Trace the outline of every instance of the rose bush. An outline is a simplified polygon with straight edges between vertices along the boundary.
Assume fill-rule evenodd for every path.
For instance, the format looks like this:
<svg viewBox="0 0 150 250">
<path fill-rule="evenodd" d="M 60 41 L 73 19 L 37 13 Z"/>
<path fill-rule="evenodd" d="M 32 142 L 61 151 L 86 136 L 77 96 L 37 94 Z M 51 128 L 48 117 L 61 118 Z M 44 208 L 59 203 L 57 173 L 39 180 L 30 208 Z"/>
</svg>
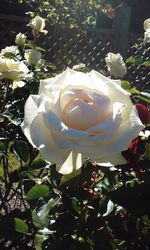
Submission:
<svg viewBox="0 0 150 250">
<path fill-rule="evenodd" d="M 21 126 L 26 136 L 32 145 L 38 148 L 47 161 L 57 164 L 57 170 L 63 174 L 67 174 L 76 169 L 80 168 L 84 160 L 88 157 L 93 161 L 108 166 L 127 163 L 121 154 L 121 151 L 126 150 L 131 142 L 139 133 L 144 127 L 138 115 L 136 108 L 132 103 L 130 99 L 130 94 L 121 87 L 119 80 L 111 80 L 93 70 L 89 73 L 85 73 L 77 72 L 68 68 L 61 74 L 55 77 L 41 81 L 38 95 L 30 95 L 25 106 L 25 116 L 24 121 Z"/>
<path fill-rule="evenodd" d="M 25 82 L 21 80 L 28 78 L 26 77 L 29 77 L 29 70 L 25 64 L 21 61 L 16 61 L 12 59 L 5 58 L 1 58 L 3 59 L 0 59 L 0 78 L 3 79 L 8 79 L 13 81 L 12 86 L 13 90 L 14 89 L 17 87 L 23 87 L 25 84 Z"/>
<path fill-rule="evenodd" d="M 119 53 L 115 54 L 111 52 L 109 53 L 108 53 L 105 59 L 107 66 L 108 70 L 112 76 L 117 77 L 115 78 L 121 77 L 121 78 L 125 75 L 127 71 L 126 66 L 121 55 Z"/>
</svg>

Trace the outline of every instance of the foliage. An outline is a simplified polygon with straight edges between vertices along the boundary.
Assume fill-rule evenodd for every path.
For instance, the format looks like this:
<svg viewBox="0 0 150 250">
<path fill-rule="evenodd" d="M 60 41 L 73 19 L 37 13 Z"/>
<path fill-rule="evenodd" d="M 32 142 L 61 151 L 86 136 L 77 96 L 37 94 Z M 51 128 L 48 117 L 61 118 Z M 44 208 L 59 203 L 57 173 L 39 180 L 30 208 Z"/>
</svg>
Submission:
<svg viewBox="0 0 150 250">
<path fill-rule="evenodd" d="M 139 39 L 136 44 L 135 43 L 129 51 L 129 56 L 126 62 L 127 62 L 128 72 L 129 72 L 128 77 L 129 81 L 131 82 L 133 86 L 142 91 L 145 91 L 149 89 L 149 78 L 150 62 L 149 53 L 150 55 L 150 50 L 149 43 L 143 43 L 143 41 Z"/>
<path fill-rule="evenodd" d="M 24 107 L 26 99 L 31 94 L 37 94 L 40 79 L 49 78 L 53 73 L 52 68 L 56 66 L 47 61 L 41 61 L 34 65 L 29 63 L 25 58 L 25 49 L 33 49 L 45 53 L 44 48 L 40 47 L 40 39 L 41 35 L 34 32 L 29 37 L 33 39 L 26 38 L 25 45 L 17 45 L 18 50 L 17 54 L 9 53 L 2 57 L 12 58 L 16 61 L 23 61 L 29 69 L 32 74 L 31 78 L 25 80 L 25 85 L 21 88 L 12 89 L 12 80 L 8 79 L 0 79 L 0 86 L 0 201 L 0 209 L 1 213 L 0 224 L 0 249 L 23 249 L 22 246 L 26 246 L 26 249 L 48 249 L 53 250 L 66 249 L 70 250 L 75 249 L 83 250 L 134 249 L 148 249 L 150 245 L 150 166 L 150 139 L 145 136 L 140 136 L 131 143 L 128 150 L 122 153 L 129 163 L 125 165 L 108 168 L 94 164 L 89 159 L 85 162 L 81 170 L 79 170 L 70 175 L 64 176 L 56 172 L 55 165 L 51 165 L 38 155 L 38 150 L 32 147 L 25 137 L 20 127 L 24 114 Z M 142 42 L 138 45 L 135 45 L 132 49 L 130 58 L 127 60 L 128 72 L 122 83 L 122 87 L 131 93 L 133 101 L 138 102 L 142 99 L 142 103 L 149 107 L 149 98 L 141 93 L 141 90 L 147 92 L 147 72 L 149 65 L 149 60 L 148 55 L 149 47 Z M 49 8 L 48 13 L 53 8 L 51 13 L 55 13 L 55 15 L 50 17 L 53 22 L 58 22 L 58 12 L 60 15 L 63 1 L 56 1 L 59 6 L 46 5 L 46 1 L 41 1 L 42 7 L 37 12 L 43 12 L 43 8 Z M 80 25 L 78 21 L 72 15 L 67 17 L 68 9 L 63 8 L 63 12 L 59 22 L 73 24 Z M 81 2 L 76 0 L 76 11 L 74 15 L 79 12 L 86 11 L 86 8 L 79 8 Z M 89 1 L 89 5 L 84 7 L 90 8 L 94 11 L 93 7 L 94 1 Z M 147 120 L 145 120 L 146 130 L 150 130 Z M 86 16 L 82 22 L 87 21 Z M 66 0 L 66 5 L 70 3 Z M 83 6 L 86 3 L 82 1 Z"/>
<path fill-rule="evenodd" d="M 33 4 L 36 5 L 35 12 L 30 13 L 32 17 L 35 15 L 39 14 L 40 15 L 42 13 L 49 20 L 51 25 L 64 27 L 67 27 L 71 29 L 80 30 L 80 32 L 85 32 L 85 31 L 88 25 L 90 27 L 95 26 L 96 23 L 97 13 L 103 13 L 111 18 L 111 6 L 110 4 L 106 4 L 105 1 L 92 0 L 78 0 L 72 1 L 68 0 L 54 1 L 46 1 L 48 0 L 43 1 L 37 0 L 38 1 L 28 0 L 19 0 L 20 3 L 25 3 L 31 5 Z"/>
</svg>

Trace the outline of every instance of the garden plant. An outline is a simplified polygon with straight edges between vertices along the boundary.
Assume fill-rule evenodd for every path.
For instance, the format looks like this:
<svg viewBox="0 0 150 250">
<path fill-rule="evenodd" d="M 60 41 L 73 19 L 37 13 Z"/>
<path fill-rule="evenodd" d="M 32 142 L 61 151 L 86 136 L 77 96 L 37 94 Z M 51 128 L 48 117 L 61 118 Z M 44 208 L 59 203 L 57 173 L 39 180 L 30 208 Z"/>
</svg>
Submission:
<svg viewBox="0 0 150 250">
<path fill-rule="evenodd" d="M 51 62 L 51 58 L 47 59 L 45 50 L 40 41 L 46 40 L 49 32 L 47 28 L 48 18 L 56 25 L 56 21 L 63 25 L 68 21 L 69 25 L 82 33 L 80 23 L 74 22 L 74 18 L 66 14 L 68 9 L 61 9 L 62 16 L 57 13 L 62 5 L 60 0 L 58 8 L 48 5 L 48 1 L 41 1 L 41 9 L 37 8 L 35 13 L 31 13 L 31 19 L 28 24 L 28 32 L 17 34 L 13 45 L 4 47 L 0 53 L 0 246 L 1 250 L 10 249 L 63 250 L 111 250 L 138 249 L 142 250 L 150 248 L 150 126 L 149 121 L 150 87 L 150 19 L 145 20 L 144 25 L 145 33 L 144 38 L 139 39 L 129 50 L 127 60 L 118 53 L 109 52 L 106 56 L 104 67 L 97 70 L 92 69 L 82 62 L 71 68 L 64 64 L 64 70 L 60 72 Z M 101 10 L 110 14 L 110 6 Z M 47 7 L 50 14 L 44 18 Z M 86 22 L 94 22 L 91 18 L 86 18 Z M 88 1 L 93 11 L 93 1 Z M 95 4 L 95 8 L 100 7 Z"/>
</svg>

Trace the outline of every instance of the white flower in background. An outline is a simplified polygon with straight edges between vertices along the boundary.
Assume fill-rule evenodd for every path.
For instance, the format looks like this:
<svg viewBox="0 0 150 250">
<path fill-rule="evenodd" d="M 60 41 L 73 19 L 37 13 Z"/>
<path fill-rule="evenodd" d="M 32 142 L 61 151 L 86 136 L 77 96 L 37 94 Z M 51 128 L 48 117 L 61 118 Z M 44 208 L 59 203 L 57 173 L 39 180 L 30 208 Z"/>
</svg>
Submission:
<svg viewBox="0 0 150 250">
<path fill-rule="evenodd" d="M 149 18 L 145 20 L 144 23 L 144 31 L 145 29 L 144 36 L 144 41 L 147 42 L 145 43 L 150 42 L 150 18 Z"/>
<path fill-rule="evenodd" d="M 13 54 L 15 57 L 19 52 L 18 47 L 16 46 L 7 46 L 7 47 L 1 50 L 0 55 L 2 57 L 9 57 L 10 54 Z"/>
<path fill-rule="evenodd" d="M 22 46 L 24 45 L 26 40 L 26 36 L 24 34 L 20 33 L 19 32 L 16 36 L 15 41 L 16 44 Z"/>
<path fill-rule="evenodd" d="M 0 59 L 0 79 L 8 79 L 13 81 L 12 88 L 14 89 L 18 87 L 22 87 L 26 84 L 25 83 L 24 81 L 21 81 L 30 75 L 28 75 L 29 71 L 29 70 L 26 65 L 22 62 L 13 60 L 14 59 L 6 59 L 2 58 L 4 59 Z"/>
<path fill-rule="evenodd" d="M 119 53 L 115 54 L 111 52 L 109 53 L 108 53 L 105 59 L 108 69 L 108 70 L 112 76 L 117 77 L 115 78 L 120 77 L 122 78 L 125 75 L 127 71 L 126 66 L 121 55 Z"/>
<path fill-rule="evenodd" d="M 82 63 L 79 64 L 75 65 L 74 65 L 72 69 L 75 70 L 79 71 L 84 68 L 85 68 L 86 65 Z"/>
<path fill-rule="evenodd" d="M 146 31 L 150 31 L 150 18 L 149 18 L 145 20 L 144 23 L 144 30 Z"/>
<path fill-rule="evenodd" d="M 22 128 L 26 136 L 32 145 L 38 148 L 48 162 L 55 163 L 58 171 L 63 174 L 69 174 L 74 170 L 80 168 L 86 157 L 99 164 L 110 166 L 127 163 L 120 151 L 126 150 L 133 139 L 137 137 L 139 133 L 144 127 L 139 117 L 136 109 L 133 105 L 130 99 L 130 94 L 122 88 L 119 80 L 112 80 L 93 70 L 88 73 L 77 72 L 68 68 L 63 73 L 55 77 L 41 81 L 38 95 L 30 95 L 25 105 L 25 116 Z"/>
<path fill-rule="evenodd" d="M 37 65 L 40 61 L 41 60 L 41 56 L 42 56 L 41 52 L 38 51 L 33 49 L 27 49 L 29 50 L 25 50 L 25 52 L 24 56 L 26 60 L 28 63 L 29 64 Z"/>
<path fill-rule="evenodd" d="M 32 19 L 28 25 L 29 26 L 34 30 L 37 32 L 44 32 L 42 33 L 46 34 L 49 32 L 46 30 L 44 30 L 45 24 L 45 19 L 40 17 L 41 16 L 36 16 L 36 17 Z"/>
</svg>

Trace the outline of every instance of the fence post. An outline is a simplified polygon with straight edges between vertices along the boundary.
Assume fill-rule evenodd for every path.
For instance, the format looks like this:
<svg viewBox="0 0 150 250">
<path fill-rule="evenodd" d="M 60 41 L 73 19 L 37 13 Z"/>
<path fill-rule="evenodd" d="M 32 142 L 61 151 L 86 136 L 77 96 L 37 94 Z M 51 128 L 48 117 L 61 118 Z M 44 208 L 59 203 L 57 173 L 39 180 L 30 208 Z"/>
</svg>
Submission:
<svg viewBox="0 0 150 250">
<path fill-rule="evenodd" d="M 131 14 L 131 7 L 127 5 L 128 4 L 124 1 L 122 1 L 122 3 L 116 7 L 116 13 L 113 26 L 114 34 L 114 52 L 116 53 L 120 53 L 124 58 L 126 55 L 128 44 L 128 34 L 130 22 Z"/>
</svg>

